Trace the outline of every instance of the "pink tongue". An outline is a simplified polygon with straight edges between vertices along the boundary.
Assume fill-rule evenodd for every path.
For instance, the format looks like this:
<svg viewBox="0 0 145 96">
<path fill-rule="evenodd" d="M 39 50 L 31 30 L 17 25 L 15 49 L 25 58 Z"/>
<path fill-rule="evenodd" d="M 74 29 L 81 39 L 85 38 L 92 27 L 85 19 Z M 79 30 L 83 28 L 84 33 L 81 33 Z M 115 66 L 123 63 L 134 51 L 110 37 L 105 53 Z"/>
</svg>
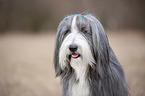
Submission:
<svg viewBox="0 0 145 96">
<path fill-rule="evenodd" d="M 71 56 L 75 58 L 78 57 L 78 54 L 72 54 Z"/>
</svg>

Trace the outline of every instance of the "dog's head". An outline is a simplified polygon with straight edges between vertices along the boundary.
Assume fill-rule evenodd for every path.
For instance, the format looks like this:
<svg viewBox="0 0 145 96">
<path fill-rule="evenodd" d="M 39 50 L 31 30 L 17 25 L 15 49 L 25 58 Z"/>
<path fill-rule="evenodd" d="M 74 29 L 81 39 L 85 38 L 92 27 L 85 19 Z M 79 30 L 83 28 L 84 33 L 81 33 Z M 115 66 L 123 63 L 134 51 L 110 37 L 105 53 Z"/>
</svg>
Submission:
<svg viewBox="0 0 145 96">
<path fill-rule="evenodd" d="M 58 27 L 56 39 L 56 43 L 54 60 L 56 73 L 57 75 L 61 75 L 63 72 L 63 70 L 70 68 L 75 69 L 77 65 L 81 67 L 84 66 L 88 67 L 89 66 L 101 75 L 103 70 L 101 66 L 108 66 L 109 62 L 109 48 L 108 39 L 105 32 L 103 27 L 99 21 L 93 15 L 84 13 L 82 14 L 76 15 L 72 15 L 68 16 L 62 20 Z M 81 63 L 81 65 L 78 64 Z"/>
</svg>

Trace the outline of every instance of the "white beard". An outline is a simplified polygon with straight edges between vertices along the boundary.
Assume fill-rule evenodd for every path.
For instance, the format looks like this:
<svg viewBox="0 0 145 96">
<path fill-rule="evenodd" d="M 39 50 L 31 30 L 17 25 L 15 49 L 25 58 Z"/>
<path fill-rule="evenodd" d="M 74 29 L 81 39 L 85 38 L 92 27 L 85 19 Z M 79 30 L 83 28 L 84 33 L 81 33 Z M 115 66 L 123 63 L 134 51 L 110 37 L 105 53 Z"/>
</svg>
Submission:
<svg viewBox="0 0 145 96">
<path fill-rule="evenodd" d="M 82 61 L 81 58 L 76 58 L 78 59 L 72 59 L 70 63 L 73 68 L 75 71 L 75 77 L 72 77 L 69 83 L 69 91 L 71 95 L 69 96 L 89 96 L 90 93 L 89 86 L 87 78 L 87 72 L 88 64 Z"/>
</svg>

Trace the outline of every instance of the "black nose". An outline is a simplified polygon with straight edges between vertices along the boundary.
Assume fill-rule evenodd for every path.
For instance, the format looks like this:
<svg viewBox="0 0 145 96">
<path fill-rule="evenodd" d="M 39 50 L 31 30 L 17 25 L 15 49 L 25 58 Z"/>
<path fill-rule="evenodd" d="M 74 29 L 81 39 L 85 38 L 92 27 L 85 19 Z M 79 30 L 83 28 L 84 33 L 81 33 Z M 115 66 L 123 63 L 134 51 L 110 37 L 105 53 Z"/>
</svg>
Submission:
<svg viewBox="0 0 145 96">
<path fill-rule="evenodd" d="M 75 52 L 77 50 L 78 46 L 74 44 L 72 44 L 69 46 L 69 50 L 72 52 Z"/>
</svg>

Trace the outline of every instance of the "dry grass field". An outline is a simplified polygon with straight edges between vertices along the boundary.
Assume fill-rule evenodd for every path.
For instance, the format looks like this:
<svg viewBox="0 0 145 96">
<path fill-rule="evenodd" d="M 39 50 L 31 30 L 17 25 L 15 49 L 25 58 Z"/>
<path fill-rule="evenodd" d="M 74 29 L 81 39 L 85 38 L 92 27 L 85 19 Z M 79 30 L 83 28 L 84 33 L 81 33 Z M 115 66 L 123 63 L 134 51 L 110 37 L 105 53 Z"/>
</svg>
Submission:
<svg viewBox="0 0 145 96">
<path fill-rule="evenodd" d="M 55 75 L 53 65 L 54 46 L 55 36 L 55 32 L 52 34 L 45 34 L 47 33 L 41 34 L 10 34 L 0 35 L 0 96 L 61 96 L 61 86 L 59 78 L 55 78 Z M 145 41 L 145 34 L 139 32 L 131 31 L 127 31 L 123 32 L 121 31 L 116 33 L 114 32 L 109 32 L 107 31 L 108 36 L 110 43 L 110 44 L 115 52 L 116 55 L 123 67 L 126 73 L 126 75 L 131 92 L 131 96 L 145 96 Z"/>
</svg>

